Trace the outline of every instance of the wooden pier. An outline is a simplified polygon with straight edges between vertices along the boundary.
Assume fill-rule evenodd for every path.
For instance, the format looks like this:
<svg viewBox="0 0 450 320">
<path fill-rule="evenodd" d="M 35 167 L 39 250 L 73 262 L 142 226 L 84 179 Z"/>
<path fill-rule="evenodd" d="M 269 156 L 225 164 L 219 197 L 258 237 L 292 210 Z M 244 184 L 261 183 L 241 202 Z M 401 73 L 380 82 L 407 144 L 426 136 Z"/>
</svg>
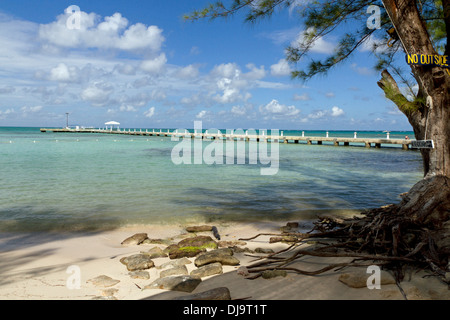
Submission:
<svg viewBox="0 0 450 320">
<path fill-rule="evenodd" d="M 131 129 L 126 130 L 86 129 L 73 129 L 69 128 L 55 129 L 51 129 L 41 128 L 40 132 L 65 133 L 89 133 L 122 135 L 143 136 L 185 137 L 194 139 L 217 140 L 215 139 L 245 141 L 254 141 L 258 142 L 263 141 L 268 142 L 270 141 L 282 143 L 292 143 L 297 144 L 301 142 L 310 145 L 321 145 L 325 142 L 337 146 L 363 145 L 367 148 L 375 147 L 380 149 L 383 145 L 400 145 L 404 151 L 410 149 L 411 140 L 407 139 L 389 139 L 371 138 L 327 137 L 293 136 L 284 136 L 283 134 L 275 136 L 260 134 L 249 134 L 248 131 L 244 134 L 214 133 L 202 132 L 204 133 L 180 132 L 167 130 L 167 131 L 160 130 L 158 131 L 153 130 Z"/>
</svg>

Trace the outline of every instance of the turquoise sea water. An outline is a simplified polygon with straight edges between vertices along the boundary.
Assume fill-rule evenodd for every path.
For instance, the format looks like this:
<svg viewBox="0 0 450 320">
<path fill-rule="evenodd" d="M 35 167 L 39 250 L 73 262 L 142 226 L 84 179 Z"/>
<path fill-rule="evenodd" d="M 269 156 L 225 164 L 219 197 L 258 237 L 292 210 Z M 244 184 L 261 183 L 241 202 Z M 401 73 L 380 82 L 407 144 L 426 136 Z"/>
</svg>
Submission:
<svg viewBox="0 0 450 320">
<path fill-rule="evenodd" d="M 261 164 L 207 165 L 175 165 L 171 159 L 172 149 L 178 144 L 167 137 L 147 137 L 73 133 L 41 133 L 38 128 L 0 128 L 0 231 L 48 231 L 99 230 L 135 224 L 207 222 L 213 220 L 297 220 L 314 218 L 317 214 L 351 212 L 397 202 L 399 194 L 408 191 L 422 176 L 421 155 L 416 151 L 404 151 L 399 148 L 368 149 L 361 147 L 308 146 L 303 144 L 279 144 L 279 169 L 276 175 L 262 176 L 260 172 Z M 413 137 L 413 132 L 391 132 L 391 138 Z M 384 132 L 361 132 L 357 136 L 386 137 Z M 329 132 L 334 137 L 353 136 L 353 132 Z M 306 136 L 325 136 L 325 131 L 305 131 Z M 301 131 L 286 131 L 284 135 L 301 135 Z M 204 148 L 215 142 L 203 142 Z"/>
</svg>

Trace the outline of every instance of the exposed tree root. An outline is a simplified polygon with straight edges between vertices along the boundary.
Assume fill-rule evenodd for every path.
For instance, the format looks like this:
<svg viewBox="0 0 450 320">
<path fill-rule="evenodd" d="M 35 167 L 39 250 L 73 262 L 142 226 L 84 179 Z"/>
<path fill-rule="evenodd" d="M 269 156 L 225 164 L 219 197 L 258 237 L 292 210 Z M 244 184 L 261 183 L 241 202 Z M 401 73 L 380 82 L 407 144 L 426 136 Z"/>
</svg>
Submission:
<svg viewBox="0 0 450 320">
<path fill-rule="evenodd" d="M 322 217 L 315 223 L 315 227 L 308 233 L 291 232 L 273 233 L 262 233 L 250 238 L 240 240 L 251 240 L 264 235 L 274 236 L 277 240 L 284 239 L 289 240 L 292 245 L 283 250 L 266 256 L 248 267 L 251 279 L 259 277 L 264 270 L 287 270 L 306 275 L 317 275 L 330 270 L 351 266 L 367 266 L 375 263 L 394 272 L 398 284 L 404 277 L 404 271 L 407 266 L 420 269 L 428 269 L 445 283 L 450 285 L 448 277 L 449 268 L 450 240 L 450 179 L 441 176 L 419 182 L 411 191 L 403 196 L 403 201 L 396 205 L 390 205 L 364 212 L 361 217 L 356 217 L 349 219 L 344 219 L 329 217 Z M 351 262 L 331 264 L 324 268 L 314 271 L 302 270 L 288 266 L 295 260 L 306 255 L 325 257 L 343 257 L 354 258 Z M 315 240 L 316 245 L 306 249 L 299 246 L 305 242 Z M 294 252 L 288 257 L 279 257 L 289 251 Z"/>
</svg>

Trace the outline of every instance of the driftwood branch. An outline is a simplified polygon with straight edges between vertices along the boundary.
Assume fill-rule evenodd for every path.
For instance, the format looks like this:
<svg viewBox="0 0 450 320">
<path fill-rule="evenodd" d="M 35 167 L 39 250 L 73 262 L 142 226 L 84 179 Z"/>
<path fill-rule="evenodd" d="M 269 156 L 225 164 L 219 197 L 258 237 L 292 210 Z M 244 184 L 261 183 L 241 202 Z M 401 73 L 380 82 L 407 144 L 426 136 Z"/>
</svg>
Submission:
<svg viewBox="0 0 450 320">
<path fill-rule="evenodd" d="M 255 239 L 261 236 L 280 236 L 278 237 L 292 236 L 296 237 L 299 239 L 321 238 L 323 238 L 327 236 L 337 235 L 335 234 L 340 233 L 346 229 L 350 227 L 348 225 L 341 230 L 337 230 L 319 233 L 260 233 L 252 237 L 248 238 L 239 238 L 239 240 L 246 241 L 254 240 Z"/>
</svg>

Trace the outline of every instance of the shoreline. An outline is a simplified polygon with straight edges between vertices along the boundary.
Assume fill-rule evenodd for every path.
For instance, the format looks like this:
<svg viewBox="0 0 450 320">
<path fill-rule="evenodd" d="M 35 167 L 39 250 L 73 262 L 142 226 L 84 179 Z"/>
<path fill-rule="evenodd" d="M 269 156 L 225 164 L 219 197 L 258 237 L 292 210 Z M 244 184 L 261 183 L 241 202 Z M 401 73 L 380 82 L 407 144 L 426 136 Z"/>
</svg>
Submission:
<svg viewBox="0 0 450 320">
<path fill-rule="evenodd" d="M 236 266 L 223 266 L 223 274 L 204 277 L 196 289 L 190 293 L 160 289 L 141 289 L 158 278 L 161 269 L 149 268 L 150 279 L 132 279 L 126 267 L 121 263 L 119 259 L 156 247 L 150 244 L 125 246 L 120 242 L 136 233 L 147 233 L 150 239 L 163 239 L 178 237 L 186 232 L 185 226 L 175 225 L 161 225 L 135 226 L 108 231 L 85 233 L 0 233 L 0 300 L 86 300 L 106 298 L 113 298 L 119 300 L 167 300 L 220 287 L 229 288 L 232 299 L 265 300 L 404 300 L 403 296 L 396 284 L 382 285 L 380 290 L 370 290 L 366 288 L 351 288 L 338 279 L 344 274 L 361 274 L 362 268 L 347 268 L 337 271 L 330 271 L 318 276 L 306 276 L 288 272 L 286 276 L 269 279 L 260 278 L 251 280 L 237 274 L 238 267 L 248 265 L 255 259 L 254 254 L 234 253 L 241 263 Z M 412 279 L 406 279 L 400 284 L 408 299 L 450 299 L 450 295 L 446 286 L 433 277 L 421 278 L 427 273 L 422 271 L 410 275 Z M 260 233 L 279 233 L 282 222 L 232 222 L 209 224 L 217 226 L 221 239 L 229 241 L 252 237 Z M 341 258 L 304 257 L 291 266 L 306 270 L 317 270 L 331 263 L 341 262 Z M 262 236 L 246 242 L 245 247 L 250 249 L 261 248 L 277 251 L 288 247 L 283 243 L 269 243 L 267 236 Z M 114 286 L 106 288 L 94 285 L 91 280 L 103 274 L 118 281 Z M 78 266 L 81 276 L 79 289 L 68 289 L 69 280 L 72 274 L 69 267 Z M 172 260 L 166 257 L 153 259 L 156 267 Z M 192 263 L 186 266 L 190 272 L 196 267 Z M 212 235 L 207 232 L 201 232 L 197 235 Z M 114 293 L 108 297 L 105 292 Z"/>
</svg>

